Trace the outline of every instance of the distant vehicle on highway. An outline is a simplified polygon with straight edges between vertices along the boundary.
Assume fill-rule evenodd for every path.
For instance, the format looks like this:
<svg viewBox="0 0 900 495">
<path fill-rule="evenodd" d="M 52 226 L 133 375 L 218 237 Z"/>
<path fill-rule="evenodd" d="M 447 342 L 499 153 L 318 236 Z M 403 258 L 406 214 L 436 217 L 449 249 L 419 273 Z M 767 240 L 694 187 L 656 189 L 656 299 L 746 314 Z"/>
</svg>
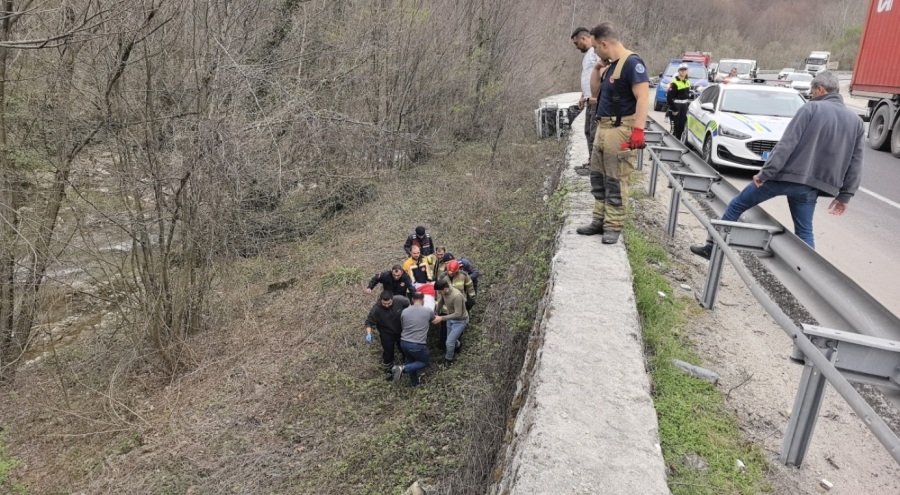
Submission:
<svg viewBox="0 0 900 495">
<path fill-rule="evenodd" d="M 718 62 L 717 73 L 717 79 L 721 77 L 727 77 L 732 68 L 737 68 L 738 76 L 747 79 L 756 79 L 758 66 L 756 60 L 748 59 L 723 59 Z"/>
<path fill-rule="evenodd" d="M 790 83 L 790 87 L 800 93 L 804 98 L 809 99 L 811 98 L 811 83 L 813 79 L 812 75 L 805 73 L 792 73 L 787 75 L 784 80 Z"/>
<path fill-rule="evenodd" d="M 784 87 L 766 85 L 763 80 L 747 80 L 747 84 L 715 84 L 704 90 L 700 97 L 689 105 L 687 128 L 681 138 L 685 144 L 698 150 L 705 161 L 714 167 L 729 167 L 753 170 L 761 169 L 772 150 L 781 138 L 787 125 L 799 109 L 806 103 L 796 90 Z"/>
<path fill-rule="evenodd" d="M 701 91 L 709 85 L 707 68 L 701 63 L 688 61 L 684 62 L 680 59 L 673 59 L 664 71 L 659 74 L 659 81 L 655 94 L 654 111 L 663 111 L 667 108 L 666 96 L 670 83 L 677 73 L 678 66 L 682 63 L 686 63 L 688 67 L 688 77 L 696 91 Z"/>
<path fill-rule="evenodd" d="M 870 3 L 850 86 L 851 96 L 868 99 L 867 113 L 863 120 L 869 121 L 868 136 L 867 140 L 870 147 L 877 150 L 889 150 L 896 157 L 900 158 L 900 71 L 895 69 L 900 66 L 900 32 L 897 28 L 900 23 L 900 8 L 886 8 L 884 1 L 872 0 Z"/>
<path fill-rule="evenodd" d="M 815 75 L 822 71 L 827 70 L 830 61 L 831 53 L 827 51 L 812 51 L 806 60 L 805 67 L 805 71 L 810 74 Z"/>
<path fill-rule="evenodd" d="M 794 68 L 783 68 L 779 73 L 777 78 L 780 80 L 785 79 L 785 78 L 788 74 L 796 72 Z"/>
</svg>

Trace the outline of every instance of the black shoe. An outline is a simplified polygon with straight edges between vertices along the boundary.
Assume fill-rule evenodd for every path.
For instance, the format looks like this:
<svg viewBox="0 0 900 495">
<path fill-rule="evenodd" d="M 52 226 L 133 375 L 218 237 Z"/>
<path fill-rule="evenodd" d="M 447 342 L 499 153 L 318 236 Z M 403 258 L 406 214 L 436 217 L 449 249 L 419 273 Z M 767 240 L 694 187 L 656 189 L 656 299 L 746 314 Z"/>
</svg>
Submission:
<svg viewBox="0 0 900 495">
<path fill-rule="evenodd" d="M 594 220 L 590 224 L 577 228 L 576 232 L 581 235 L 596 235 L 604 233 L 603 225 L 603 221 Z"/>
<path fill-rule="evenodd" d="M 602 244 L 617 244 L 621 231 L 615 231 L 609 230 L 604 232 L 603 231 Z"/>
<path fill-rule="evenodd" d="M 444 365 L 443 365 L 445 369 L 448 369 L 453 366 L 453 362 L 454 361 L 445 359 L 444 361 Z"/>
<path fill-rule="evenodd" d="M 712 246 L 708 244 L 702 245 L 694 245 L 690 246 L 690 251 L 694 254 L 703 258 L 709 260 L 711 256 Z"/>
</svg>

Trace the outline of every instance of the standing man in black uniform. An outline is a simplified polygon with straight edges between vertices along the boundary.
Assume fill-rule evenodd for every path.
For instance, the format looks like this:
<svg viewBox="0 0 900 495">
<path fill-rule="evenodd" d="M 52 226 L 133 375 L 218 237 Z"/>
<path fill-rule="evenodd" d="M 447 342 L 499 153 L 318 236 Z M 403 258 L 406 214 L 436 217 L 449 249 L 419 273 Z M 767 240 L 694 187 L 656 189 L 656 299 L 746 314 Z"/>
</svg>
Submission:
<svg viewBox="0 0 900 495">
<path fill-rule="evenodd" d="M 379 338 L 382 348 L 382 367 L 387 374 L 386 380 L 393 381 L 392 368 L 394 364 L 395 349 L 402 354 L 400 343 L 402 329 L 401 312 L 410 305 L 409 300 L 405 297 L 393 294 L 385 289 L 381 294 L 378 301 L 372 307 L 365 321 L 366 343 L 373 343 L 373 327 L 379 331 Z"/>
<path fill-rule="evenodd" d="M 670 83 L 667 93 L 667 103 L 672 114 L 674 126 L 674 136 L 681 141 L 687 119 L 687 110 L 690 99 L 691 83 L 688 76 L 688 64 L 682 63 L 678 68 L 677 76 Z"/>
<path fill-rule="evenodd" d="M 597 119 L 598 123 L 591 160 L 590 182 L 595 201 L 592 222 L 577 229 L 577 233 L 584 235 L 602 234 L 602 243 L 607 244 L 616 244 L 625 223 L 630 175 L 635 169 L 636 150 L 645 146 L 644 128 L 649 108 L 649 79 L 646 67 L 640 57 L 626 49 L 622 44 L 618 32 L 610 22 L 603 22 L 591 30 L 595 51 L 601 59 L 595 67 L 591 80 L 592 95 L 598 95 Z"/>
</svg>

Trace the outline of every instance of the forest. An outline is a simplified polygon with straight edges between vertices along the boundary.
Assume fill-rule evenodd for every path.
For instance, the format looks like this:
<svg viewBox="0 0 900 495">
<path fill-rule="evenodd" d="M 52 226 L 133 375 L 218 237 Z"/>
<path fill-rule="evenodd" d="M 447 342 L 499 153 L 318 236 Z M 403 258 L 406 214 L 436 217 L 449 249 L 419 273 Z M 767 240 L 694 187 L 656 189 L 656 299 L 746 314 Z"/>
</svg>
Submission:
<svg viewBox="0 0 900 495">
<path fill-rule="evenodd" d="M 460 248 L 481 257 L 497 282 L 484 301 L 479 341 L 497 367 L 445 386 L 424 401 L 449 393 L 455 398 L 414 416 L 442 432 L 401 465 L 417 467 L 452 493 L 485 492 L 502 436 L 513 384 L 521 362 L 558 219 L 541 199 L 563 150 L 534 138 L 533 108 L 543 96 L 578 90 L 581 55 L 568 39 L 574 28 L 609 20 L 621 27 L 624 45 L 642 56 L 654 73 L 684 50 L 711 51 L 714 57 L 756 58 L 765 70 L 799 65 L 810 50 L 831 49 L 843 70 L 852 69 L 867 3 L 861 0 L 679 0 L 675 1 L 413 0 L 54 0 L 0 0 L 0 456 L 0 491 L 107 493 L 220 492 L 389 493 L 412 478 L 414 469 L 396 471 L 361 457 L 370 444 L 399 452 L 382 418 L 350 435 L 349 426 L 328 412 L 329 406 L 354 412 L 353 401 L 408 405 L 415 397 L 385 398 L 364 377 L 375 359 L 343 330 L 356 324 L 371 300 L 346 294 L 397 258 L 395 246 L 415 224 L 427 222 Z M 237 396 L 288 399 L 289 405 L 261 402 L 255 412 L 230 410 Z M 271 441 L 238 431 L 259 426 L 284 441 L 268 456 L 252 457 Z M 344 366 L 328 368 L 322 358 L 338 345 L 350 346 L 335 356 Z M 327 390 L 342 390 L 347 403 L 328 405 Z M 374 474 L 364 482 L 349 474 L 357 468 Z M 414 436 L 407 423 L 392 426 Z M 521 237 L 530 230 L 540 242 Z"/>
</svg>

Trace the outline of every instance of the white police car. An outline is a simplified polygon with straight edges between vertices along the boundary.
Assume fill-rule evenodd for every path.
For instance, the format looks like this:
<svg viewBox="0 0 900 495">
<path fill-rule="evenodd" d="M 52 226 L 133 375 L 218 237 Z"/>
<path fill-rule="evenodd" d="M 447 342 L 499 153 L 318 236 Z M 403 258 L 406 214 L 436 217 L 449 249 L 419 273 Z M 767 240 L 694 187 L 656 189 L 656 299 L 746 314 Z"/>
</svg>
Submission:
<svg viewBox="0 0 900 495">
<path fill-rule="evenodd" d="M 781 138 L 789 121 L 806 102 L 797 91 L 786 87 L 768 86 L 760 79 L 751 83 L 743 84 L 734 83 L 713 85 L 703 91 L 700 97 L 689 105 L 686 130 L 682 135 L 682 141 L 700 152 L 705 161 L 715 167 L 730 167 L 753 170 L 762 168 L 771 151 Z"/>
</svg>

